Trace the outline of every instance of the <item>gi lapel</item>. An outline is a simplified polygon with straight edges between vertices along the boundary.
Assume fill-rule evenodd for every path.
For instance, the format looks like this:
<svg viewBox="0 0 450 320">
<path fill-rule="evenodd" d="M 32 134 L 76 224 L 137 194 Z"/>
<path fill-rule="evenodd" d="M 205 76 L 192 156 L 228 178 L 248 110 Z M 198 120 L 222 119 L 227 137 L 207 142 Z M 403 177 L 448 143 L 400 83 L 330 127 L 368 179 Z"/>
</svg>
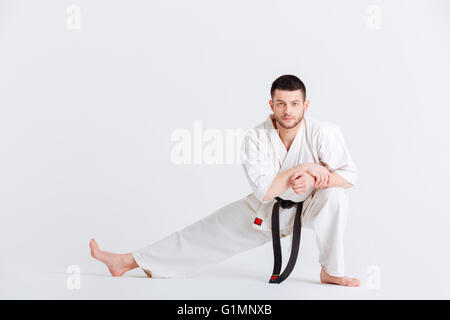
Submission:
<svg viewBox="0 0 450 320">
<path fill-rule="evenodd" d="M 298 164 L 297 163 L 298 157 L 300 149 L 301 137 L 303 133 L 305 125 L 303 118 L 301 124 L 301 125 L 297 132 L 295 137 L 288 151 L 286 149 L 279 135 L 278 136 L 278 131 L 276 131 L 277 135 L 273 138 L 278 146 L 281 144 L 281 150 L 284 150 L 284 156 L 280 164 L 280 172 L 287 170 Z M 274 129 L 273 123 L 272 126 Z"/>
</svg>

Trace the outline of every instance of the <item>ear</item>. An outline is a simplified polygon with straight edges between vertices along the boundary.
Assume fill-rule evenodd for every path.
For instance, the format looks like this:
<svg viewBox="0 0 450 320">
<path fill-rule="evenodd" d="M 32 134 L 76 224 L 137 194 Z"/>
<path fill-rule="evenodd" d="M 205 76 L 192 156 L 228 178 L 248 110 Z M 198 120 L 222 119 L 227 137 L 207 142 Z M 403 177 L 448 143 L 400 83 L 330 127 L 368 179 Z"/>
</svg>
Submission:
<svg viewBox="0 0 450 320">
<path fill-rule="evenodd" d="M 308 99 L 306 101 L 305 99 L 304 106 L 304 111 L 306 111 L 308 109 L 310 102 Z"/>
<path fill-rule="evenodd" d="M 271 100 L 269 100 L 269 104 L 272 111 L 273 112 L 274 112 L 273 101 Z"/>
</svg>

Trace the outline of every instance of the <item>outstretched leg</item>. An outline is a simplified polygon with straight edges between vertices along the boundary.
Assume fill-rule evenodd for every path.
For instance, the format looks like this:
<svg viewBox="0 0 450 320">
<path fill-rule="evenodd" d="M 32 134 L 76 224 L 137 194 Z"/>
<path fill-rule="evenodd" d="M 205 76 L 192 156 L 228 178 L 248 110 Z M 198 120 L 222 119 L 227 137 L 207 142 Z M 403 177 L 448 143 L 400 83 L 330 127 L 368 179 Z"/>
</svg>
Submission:
<svg viewBox="0 0 450 320">
<path fill-rule="evenodd" d="M 258 230 L 252 227 L 255 212 L 244 198 L 227 205 L 215 211 L 209 215 L 178 231 L 173 233 L 158 241 L 132 253 L 136 262 L 146 274 L 154 278 L 181 278 L 193 276 L 208 267 L 235 255 L 264 244 L 271 240 L 271 235 L 269 231 Z"/>
<path fill-rule="evenodd" d="M 348 211 L 348 196 L 343 188 L 339 187 L 328 187 L 330 188 L 316 189 L 305 210 L 304 217 L 304 226 L 315 230 L 317 244 L 319 249 L 319 262 L 321 265 L 320 281 L 323 283 L 328 283 L 346 286 L 359 286 L 359 280 L 345 276 L 344 253 L 344 231 L 346 223 Z"/>
<path fill-rule="evenodd" d="M 104 263 L 108 268 L 112 276 L 121 276 L 125 273 L 133 269 L 138 267 L 131 253 L 125 254 L 118 254 L 105 251 L 101 250 L 100 249 L 97 243 L 94 239 L 91 239 L 89 244 L 91 251 L 91 256 L 96 259 Z"/>
<path fill-rule="evenodd" d="M 199 272 L 203 269 L 244 251 L 254 248 L 270 241 L 272 234 L 268 231 L 258 230 L 252 227 L 254 216 L 254 209 L 250 207 L 245 198 L 244 198 L 220 208 L 204 218 L 145 247 L 128 254 L 116 254 L 100 250 L 93 238 L 90 243 L 92 257 L 106 264 L 112 276 L 121 276 L 126 272 L 135 268 L 140 267 L 149 277 L 158 278 L 179 278 L 188 277 Z"/>
</svg>

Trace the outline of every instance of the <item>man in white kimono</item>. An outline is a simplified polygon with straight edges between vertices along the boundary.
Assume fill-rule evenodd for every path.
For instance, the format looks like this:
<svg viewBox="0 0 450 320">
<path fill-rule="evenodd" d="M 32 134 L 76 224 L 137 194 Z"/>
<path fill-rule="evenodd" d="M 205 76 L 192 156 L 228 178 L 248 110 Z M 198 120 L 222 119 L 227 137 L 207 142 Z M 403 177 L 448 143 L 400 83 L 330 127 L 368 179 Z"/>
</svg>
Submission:
<svg viewBox="0 0 450 320">
<path fill-rule="evenodd" d="M 151 278 L 172 278 L 187 277 L 198 273 L 205 268 L 232 256 L 264 244 L 272 240 L 271 227 L 271 216 L 276 197 L 297 202 L 303 201 L 301 220 L 303 227 L 314 230 L 319 251 L 320 275 L 320 282 L 348 286 L 360 286 L 359 280 L 345 276 L 344 255 L 344 232 L 348 211 L 348 196 L 345 189 L 353 186 L 356 180 L 357 169 L 348 151 L 340 130 L 335 124 L 317 120 L 305 115 L 309 105 L 306 95 L 306 88 L 300 79 L 292 75 L 284 75 L 274 81 L 271 88 L 271 99 L 269 103 L 272 113 L 268 119 L 248 132 L 244 139 L 242 161 L 245 172 L 253 192 L 244 198 L 227 205 L 198 221 L 152 244 L 128 254 L 117 254 L 100 250 L 94 239 L 90 241 L 91 256 L 106 264 L 112 276 L 120 276 L 130 270 L 139 267 Z M 282 237 L 292 234 L 296 207 L 280 208 L 280 233 Z"/>
</svg>

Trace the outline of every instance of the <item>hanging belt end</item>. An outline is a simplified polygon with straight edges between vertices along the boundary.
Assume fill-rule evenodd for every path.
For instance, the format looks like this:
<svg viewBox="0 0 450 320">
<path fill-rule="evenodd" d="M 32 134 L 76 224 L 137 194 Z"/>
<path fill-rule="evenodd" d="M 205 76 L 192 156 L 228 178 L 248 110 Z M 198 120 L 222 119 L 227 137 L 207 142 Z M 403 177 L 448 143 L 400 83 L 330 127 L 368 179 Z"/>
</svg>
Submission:
<svg viewBox="0 0 450 320">
<path fill-rule="evenodd" d="M 269 283 L 277 283 L 276 281 L 279 277 L 279 275 L 272 275 L 270 279 Z"/>
</svg>

